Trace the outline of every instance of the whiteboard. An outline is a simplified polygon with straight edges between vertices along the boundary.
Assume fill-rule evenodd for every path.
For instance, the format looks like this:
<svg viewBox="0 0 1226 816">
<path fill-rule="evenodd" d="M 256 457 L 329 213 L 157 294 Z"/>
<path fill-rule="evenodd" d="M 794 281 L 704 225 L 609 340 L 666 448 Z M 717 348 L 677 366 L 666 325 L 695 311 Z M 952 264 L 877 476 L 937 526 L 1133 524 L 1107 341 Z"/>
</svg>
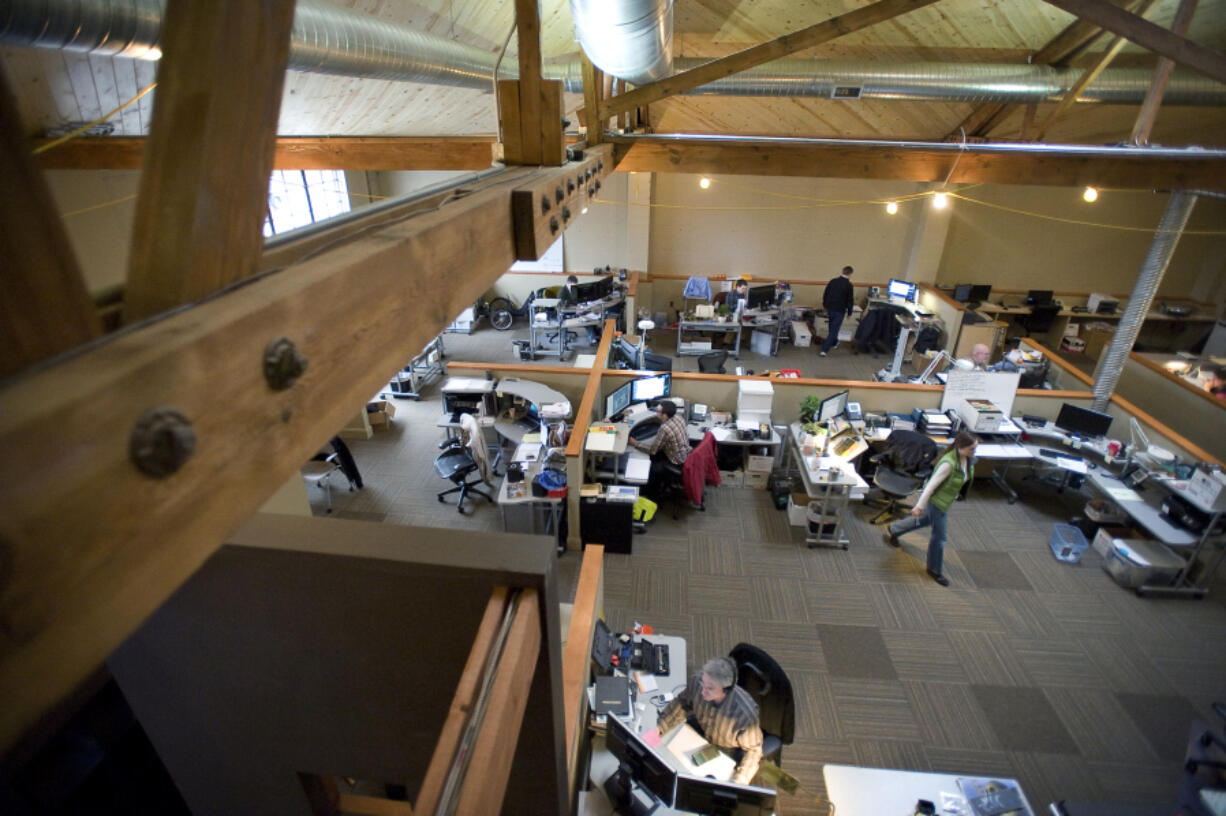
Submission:
<svg viewBox="0 0 1226 816">
<path fill-rule="evenodd" d="M 947 379 L 940 409 L 944 411 L 952 409 L 956 410 L 963 399 L 984 399 L 992 402 L 1000 409 L 1005 417 L 1011 416 L 1013 404 L 1020 379 L 1020 372 L 990 372 L 950 368 L 947 372 Z"/>
</svg>

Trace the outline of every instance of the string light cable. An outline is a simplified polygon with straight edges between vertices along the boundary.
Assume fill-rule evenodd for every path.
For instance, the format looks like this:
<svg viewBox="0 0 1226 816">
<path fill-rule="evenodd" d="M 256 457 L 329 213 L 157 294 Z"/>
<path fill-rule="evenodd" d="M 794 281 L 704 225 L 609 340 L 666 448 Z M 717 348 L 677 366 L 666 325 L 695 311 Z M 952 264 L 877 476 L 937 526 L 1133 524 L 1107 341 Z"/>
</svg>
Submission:
<svg viewBox="0 0 1226 816">
<path fill-rule="evenodd" d="M 153 82 L 130 99 L 99 118 L 92 121 L 64 135 L 33 150 L 33 155 L 38 155 L 48 151 L 78 136 L 93 127 L 104 122 L 113 116 L 139 100 L 151 91 L 157 86 L 157 82 Z"/>
</svg>

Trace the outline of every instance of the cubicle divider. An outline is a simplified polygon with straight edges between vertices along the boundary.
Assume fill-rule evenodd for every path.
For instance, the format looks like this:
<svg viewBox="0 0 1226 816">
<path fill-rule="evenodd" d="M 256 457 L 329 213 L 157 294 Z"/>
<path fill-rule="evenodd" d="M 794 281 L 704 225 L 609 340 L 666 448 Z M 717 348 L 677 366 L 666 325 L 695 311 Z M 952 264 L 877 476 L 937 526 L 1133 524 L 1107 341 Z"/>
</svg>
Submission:
<svg viewBox="0 0 1226 816">
<path fill-rule="evenodd" d="M 586 467 L 585 441 L 587 429 L 593 420 L 593 412 L 601 391 L 601 381 L 615 330 L 615 320 L 607 319 L 604 325 L 601 339 L 578 407 L 575 411 L 573 429 L 566 448 L 567 464 L 567 482 L 570 488 L 567 492 L 568 515 L 571 520 L 568 529 L 567 548 L 573 550 L 581 549 L 583 545 L 581 538 L 580 511 L 581 506 L 579 488 L 583 484 Z"/>
<path fill-rule="evenodd" d="M 1125 363 L 1116 387 L 1117 395 L 1131 403 L 1139 410 L 1151 414 L 1160 413 L 1180 417 L 1180 430 L 1192 443 L 1201 447 L 1218 459 L 1226 459 L 1226 436 L 1221 432 L 1226 425 L 1226 400 L 1218 399 L 1208 392 L 1171 373 L 1160 365 L 1135 353 L 1131 353 Z"/>
<path fill-rule="evenodd" d="M 965 307 L 945 293 L 926 283 L 919 283 L 918 288 L 918 301 L 919 305 L 936 315 L 942 322 L 944 327 L 942 340 L 944 350 L 952 354 L 956 346 L 961 328 Z"/>
<path fill-rule="evenodd" d="M 586 765 L 582 760 L 590 747 L 590 735 L 587 728 L 588 710 L 587 688 L 591 683 L 591 648 L 596 620 L 601 617 L 603 608 L 603 546 L 594 543 L 584 549 L 566 642 L 563 649 L 562 686 L 568 769 L 568 790 L 572 806 L 585 779 L 579 774 Z"/>
</svg>

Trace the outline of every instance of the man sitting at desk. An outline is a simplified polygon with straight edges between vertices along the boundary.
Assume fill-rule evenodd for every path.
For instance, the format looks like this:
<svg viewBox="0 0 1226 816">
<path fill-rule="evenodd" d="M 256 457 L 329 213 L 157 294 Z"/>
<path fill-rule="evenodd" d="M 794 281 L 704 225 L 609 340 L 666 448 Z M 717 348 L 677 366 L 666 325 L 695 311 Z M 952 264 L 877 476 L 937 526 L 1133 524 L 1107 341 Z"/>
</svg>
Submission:
<svg viewBox="0 0 1226 816">
<path fill-rule="evenodd" d="M 970 359 L 962 358 L 958 361 L 959 367 L 968 370 L 976 370 L 985 371 L 989 370 L 988 362 L 990 358 L 991 352 L 990 348 L 986 345 L 981 343 L 977 343 L 973 346 Z M 965 364 L 970 363 L 969 369 Z"/>
<path fill-rule="evenodd" d="M 736 665 L 729 657 L 718 657 L 707 661 L 700 672 L 691 677 L 685 689 L 664 708 L 658 719 L 658 730 L 661 735 L 687 719 L 712 745 L 733 750 L 731 755 L 738 761 L 732 782 L 748 785 L 757 772 L 762 756 L 763 735 L 760 726 L 758 706 L 748 692 L 736 685 Z"/>
<path fill-rule="evenodd" d="M 627 439 L 627 444 L 652 456 L 652 466 L 646 493 L 653 495 L 659 495 L 659 486 L 666 478 L 662 468 L 665 461 L 679 468 L 683 465 L 691 450 L 685 420 L 677 414 L 677 405 L 669 399 L 657 401 L 656 414 L 660 421 L 660 426 L 656 435 L 648 442 L 641 442 L 631 437 Z"/>
<path fill-rule="evenodd" d="M 735 316 L 738 312 L 738 306 L 743 310 L 747 303 L 748 281 L 741 279 L 735 282 L 733 290 L 729 294 L 726 300 L 726 304 L 731 313 Z"/>
<path fill-rule="evenodd" d="M 566 280 L 566 284 L 559 293 L 559 309 L 565 311 L 568 306 L 576 306 L 579 302 L 577 288 L 578 280 L 575 275 L 569 275 Z M 599 345 L 600 335 L 593 326 L 585 326 L 587 333 L 589 345 Z"/>
</svg>

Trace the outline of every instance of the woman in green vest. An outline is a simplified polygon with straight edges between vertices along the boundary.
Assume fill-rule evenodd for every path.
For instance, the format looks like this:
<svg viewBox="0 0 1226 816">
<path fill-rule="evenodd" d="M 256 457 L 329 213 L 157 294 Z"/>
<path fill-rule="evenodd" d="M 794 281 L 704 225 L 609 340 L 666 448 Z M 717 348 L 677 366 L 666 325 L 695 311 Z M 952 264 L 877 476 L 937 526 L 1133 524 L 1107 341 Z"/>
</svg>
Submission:
<svg viewBox="0 0 1226 816">
<path fill-rule="evenodd" d="M 927 551 L 927 572 L 940 586 L 949 586 L 949 580 L 943 574 L 943 553 L 947 538 L 947 513 L 953 502 L 962 495 L 973 479 L 973 457 L 978 441 L 976 435 L 962 430 L 937 460 L 935 469 L 910 513 L 911 517 L 896 522 L 888 526 L 887 541 L 893 546 L 899 546 L 898 536 L 915 529 L 930 525 L 932 529 Z"/>
</svg>

